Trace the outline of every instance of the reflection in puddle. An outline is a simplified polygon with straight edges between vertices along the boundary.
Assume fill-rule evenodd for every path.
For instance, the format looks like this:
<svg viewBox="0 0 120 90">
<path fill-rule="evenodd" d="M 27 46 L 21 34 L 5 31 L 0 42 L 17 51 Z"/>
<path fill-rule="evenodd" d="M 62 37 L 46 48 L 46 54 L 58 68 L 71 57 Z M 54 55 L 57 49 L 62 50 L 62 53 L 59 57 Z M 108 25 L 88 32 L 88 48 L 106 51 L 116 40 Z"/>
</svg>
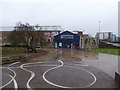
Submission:
<svg viewBox="0 0 120 90">
<path fill-rule="evenodd" d="M 100 69 L 114 78 L 115 73 L 118 69 L 118 56 L 105 54 L 100 53 L 96 53 L 92 52 L 79 50 L 71 49 L 55 49 L 55 55 L 58 55 L 56 56 L 57 58 L 55 59 L 68 60 L 81 60 L 87 64 L 99 69 Z"/>
<path fill-rule="evenodd" d="M 105 54 L 99 53 L 98 55 L 98 59 L 93 60 L 89 59 L 89 58 L 84 60 L 84 62 L 90 65 L 103 71 L 109 75 L 114 78 L 115 76 L 115 72 L 118 71 L 118 56 Z"/>
<path fill-rule="evenodd" d="M 75 60 L 73 59 L 80 60 L 81 60 L 85 58 L 89 58 L 98 59 L 98 53 L 94 53 L 92 52 L 79 50 L 71 49 L 55 49 L 55 53 L 56 57 L 58 57 L 60 59 L 71 59 Z"/>
</svg>

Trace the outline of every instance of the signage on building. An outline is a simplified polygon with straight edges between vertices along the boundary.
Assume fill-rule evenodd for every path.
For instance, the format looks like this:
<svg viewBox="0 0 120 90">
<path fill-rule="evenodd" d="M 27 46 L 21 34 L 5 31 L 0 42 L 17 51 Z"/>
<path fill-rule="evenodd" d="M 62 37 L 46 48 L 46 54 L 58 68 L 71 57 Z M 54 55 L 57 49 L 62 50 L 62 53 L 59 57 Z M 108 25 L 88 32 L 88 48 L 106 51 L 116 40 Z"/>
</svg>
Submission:
<svg viewBox="0 0 120 90">
<path fill-rule="evenodd" d="M 61 35 L 61 39 L 73 39 L 74 36 L 72 35 Z"/>
</svg>

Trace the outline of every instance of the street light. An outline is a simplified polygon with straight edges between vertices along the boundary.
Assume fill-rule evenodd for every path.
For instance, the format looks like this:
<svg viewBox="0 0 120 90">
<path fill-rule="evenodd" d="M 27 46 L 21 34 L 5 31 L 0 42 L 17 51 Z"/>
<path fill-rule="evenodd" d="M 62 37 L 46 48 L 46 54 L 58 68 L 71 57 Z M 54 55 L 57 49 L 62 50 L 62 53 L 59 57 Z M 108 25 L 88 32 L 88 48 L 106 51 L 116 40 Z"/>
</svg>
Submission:
<svg viewBox="0 0 120 90">
<path fill-rule="evenodd" d="M 101 21 L 99 21 L 99 34 L 100 32 L 100 25 Z"/>
<path fill-rule="evenodd" d="M 99 21 L 99 34 L 98 35 L 99 43 L 100 45 L 100 28 L 101 30 L 100 25 L 101 21 Z"/>
</svg>

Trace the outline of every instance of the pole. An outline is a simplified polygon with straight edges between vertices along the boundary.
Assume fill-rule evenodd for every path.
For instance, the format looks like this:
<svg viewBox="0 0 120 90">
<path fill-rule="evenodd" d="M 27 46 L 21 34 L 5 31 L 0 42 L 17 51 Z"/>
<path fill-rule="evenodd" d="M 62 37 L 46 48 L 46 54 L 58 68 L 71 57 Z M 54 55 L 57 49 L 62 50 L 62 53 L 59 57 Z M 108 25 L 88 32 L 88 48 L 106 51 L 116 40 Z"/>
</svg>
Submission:
<svg viewBox="0 0 120 90">
<path fill-rule="evenodd" d="M 99 21 L 99 35 L 100 33 L 100 25 L 101 21 Z"/>
<path fill-rule="evenodd" d="M 100 46 L 100 25 L 101 21 L 99 21 L 99 32 L 98 37 L 99 41 L 97 42 L 99 42 L 99 46 L 98 47 Z"/>
</svg>

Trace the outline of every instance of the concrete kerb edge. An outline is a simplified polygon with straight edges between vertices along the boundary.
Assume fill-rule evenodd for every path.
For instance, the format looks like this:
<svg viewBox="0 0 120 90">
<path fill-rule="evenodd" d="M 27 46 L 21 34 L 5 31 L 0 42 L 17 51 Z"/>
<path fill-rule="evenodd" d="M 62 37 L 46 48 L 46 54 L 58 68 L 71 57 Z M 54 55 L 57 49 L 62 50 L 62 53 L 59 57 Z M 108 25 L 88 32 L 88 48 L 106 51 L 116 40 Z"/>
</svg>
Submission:
<svg viewBox="0 0 120 90">
<path fill-rule="evenodd" d="M 29 55 L 19 55 L 21 56 L 8 57 L 2 58 L 2 65 L 5 64 L 7 64 L 19 61 L 21 62 L 29 59 Z M 3 61 L 3 59 L 4 59 L 4 60 Z"/>
</svg>

